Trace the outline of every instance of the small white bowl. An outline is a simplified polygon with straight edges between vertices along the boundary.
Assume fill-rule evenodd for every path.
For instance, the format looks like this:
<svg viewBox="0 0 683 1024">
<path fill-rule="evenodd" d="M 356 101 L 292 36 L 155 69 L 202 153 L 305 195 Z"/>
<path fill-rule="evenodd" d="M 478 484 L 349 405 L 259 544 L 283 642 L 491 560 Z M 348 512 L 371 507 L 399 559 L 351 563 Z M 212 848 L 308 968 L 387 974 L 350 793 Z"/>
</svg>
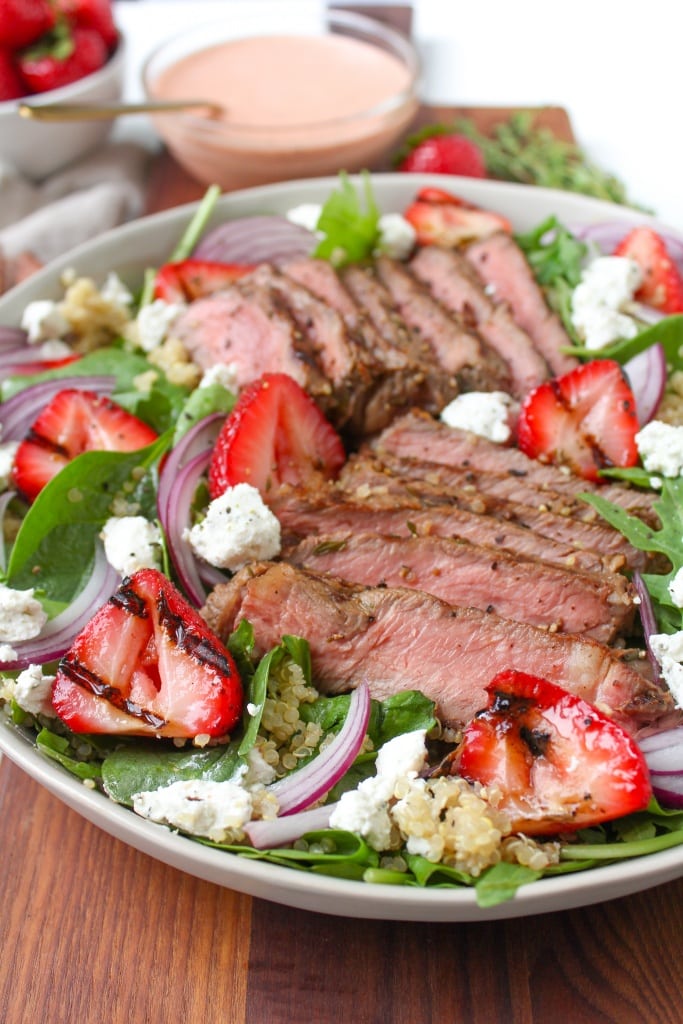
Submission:
<svg viewBox="0 0 683 1024">
<path fill-rule="evenodd" d="M 19 103 L 26 101 L 34 105 L 53 103 L 80 103 L 113 102 L 122 97 L 125 55 L 125 41 L 120 35 L 118 45 L 106 64 L 99 70 L 67 86 L 46 92 L 0 103 L 0 162 L 9 163 L 32 180 L 39 180 L 62 168 L 94 148 L 106 138 L 111 130 L 113 121 L 42 122 L 21 117 L 18 111 Z"/>
</svg>

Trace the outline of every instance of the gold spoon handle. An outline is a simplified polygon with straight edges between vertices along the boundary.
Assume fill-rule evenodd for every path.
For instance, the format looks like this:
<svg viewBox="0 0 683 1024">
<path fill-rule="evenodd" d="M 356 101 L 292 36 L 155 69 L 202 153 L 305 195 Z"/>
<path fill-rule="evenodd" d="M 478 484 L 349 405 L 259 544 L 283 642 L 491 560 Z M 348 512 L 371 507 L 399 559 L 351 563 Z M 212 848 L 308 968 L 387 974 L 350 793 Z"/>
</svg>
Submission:
<svg viewBox="0 0 683 1024">
<path fill-rule="evenodd" d="M 215 117 L 223 113 L 223 108 L 217 103 L 205 100 L 189 100 L 110 104 L 34 104 L 23 102 L 18 105 L 19 115 L 25 118 L 47 122 L 93 120 L 105 120 L 131 114 L 180 112 L 189 109 L 202 109 Z"/>
</svg>

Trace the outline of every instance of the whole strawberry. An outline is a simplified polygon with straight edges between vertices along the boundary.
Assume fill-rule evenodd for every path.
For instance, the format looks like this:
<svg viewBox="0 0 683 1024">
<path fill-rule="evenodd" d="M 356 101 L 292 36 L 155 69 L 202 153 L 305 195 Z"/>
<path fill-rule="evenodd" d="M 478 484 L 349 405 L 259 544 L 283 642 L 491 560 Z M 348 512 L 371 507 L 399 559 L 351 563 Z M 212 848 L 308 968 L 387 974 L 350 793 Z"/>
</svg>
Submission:
<svg viewBox="0 0 683 1024">
<path fill-rule="evenodd" d="M 19 69 L 22 77 L 33 93 L 40 93 L 59 88 L 78 80 L 99 69 L 105 64 L 108 55 L 107 48 L 101 36 L 94 30 L 77 27 L 63 33 L 58 40 L 45 47 L 40 47 L 27 51 L 19 59 Z"/>
<path fill-rule="evenodd" d="M 115 45 L 118 38 L 118 33 L 115 25 L 112 11 L 111 0 L 56 0 L 57 10 L 73 25 L 94 30 L 100 35 L 110 51 Z"/>
<path fill-rule="evenodd" d="M 480 178 L 488 176 L 483 156 L 478 146 L 466 136 L 457 134 L 431 136 L 419 142 L 398 165 L 398 170 L 405 172 L 438 173 Z"/>
<path fill-rule="evenodd" d="M 0 46 L 15 51 L 30 45 L 54 26 L 56 18 L 55 10 L 49 0 L 0 0 Z"/>
<path fill-rule="evenodd" d="M 26 94 L 26 89 L 18 73 L 12 54 L 4 48 L 0 48 L 0 102 L 19 98 Z"/>
</svg>

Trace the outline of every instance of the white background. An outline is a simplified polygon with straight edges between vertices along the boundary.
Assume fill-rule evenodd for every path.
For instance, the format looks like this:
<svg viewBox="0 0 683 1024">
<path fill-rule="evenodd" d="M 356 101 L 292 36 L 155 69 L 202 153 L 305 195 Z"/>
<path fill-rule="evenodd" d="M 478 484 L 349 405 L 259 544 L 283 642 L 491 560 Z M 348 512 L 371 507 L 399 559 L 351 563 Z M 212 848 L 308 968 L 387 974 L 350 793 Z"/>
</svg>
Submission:
<svg viewBox="0 0 683 1024">
<path fill-rule="evenodd" d="M 414 0 L 414 36 L 423 61 L 422 97 L 425 101 L 471 105 L 558 105 L 567 108 L 578 141 L 593 160 L 622 178 L 632 199 L 653 209 L 660 219 L 683 231 L 683 5 L 676 0 L 651 0 L 641 4 L 630 0 L 573 0 L 569 3 L 537 0 Z M 318 6 L 318 0 L 122 0 L 114 5 L 117 21 L 129 38 L 127 96 L 140 96 L 139 70 L 147 53 L 166 37 L 189 26 L 246 5 Z M 129 120 L 118 131 L 142 131 Z"/>
</svg>

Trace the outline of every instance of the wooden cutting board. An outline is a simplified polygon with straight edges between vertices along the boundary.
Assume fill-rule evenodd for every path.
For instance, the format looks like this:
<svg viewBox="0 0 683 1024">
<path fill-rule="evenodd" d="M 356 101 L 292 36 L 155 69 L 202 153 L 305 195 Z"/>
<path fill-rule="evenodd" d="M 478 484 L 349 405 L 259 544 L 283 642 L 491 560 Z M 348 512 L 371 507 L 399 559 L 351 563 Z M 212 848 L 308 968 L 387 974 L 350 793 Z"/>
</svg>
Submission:
<svg viewBox="0 0 683 1024">
<path fill-rule="evenodd" d="M 146 212 L 153 213 L 199 199 L 205 193 L 205 186 L 194 180 L 177 162 L 165 148 L 153 160 L 149 176 Z M 422 105 L 413 123 L 405 134 L 404 138 L 427 124 L 449 123 L 461 118 L 471 119 L 479 131 L 487 135 L 491 133 L 497 124 L 508 119 L 517 110 L 509 107 L 467 107 Z M 534 115 L 534 125 L 544 128 L 563 141 L 574 142 L 575 136 L 566 110 L 556 106 L 529 108 Z M 387 170 L 391 168 L 388 162 L 371 170 Z M 395 149 L 400 149 L 403 140 L 399 140 Z"/>
</svg>

